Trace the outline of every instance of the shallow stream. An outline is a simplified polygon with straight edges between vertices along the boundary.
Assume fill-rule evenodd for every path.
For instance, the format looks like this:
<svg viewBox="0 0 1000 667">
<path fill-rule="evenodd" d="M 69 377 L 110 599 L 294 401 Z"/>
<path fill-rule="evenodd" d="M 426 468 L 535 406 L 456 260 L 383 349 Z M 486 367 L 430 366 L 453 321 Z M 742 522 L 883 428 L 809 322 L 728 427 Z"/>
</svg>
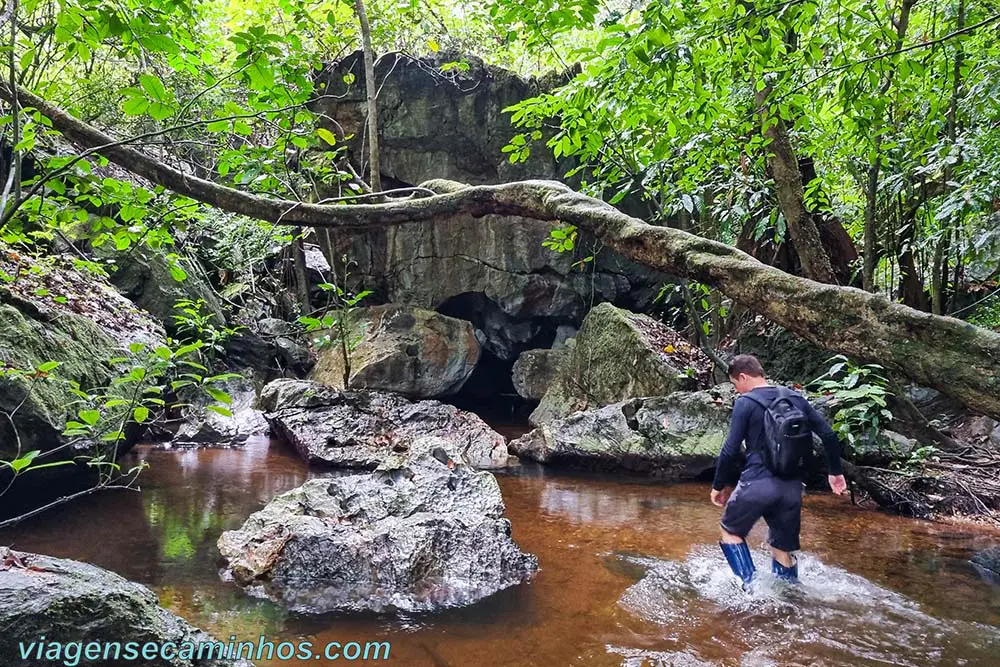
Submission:
<svg viewBox="0 0 1000 667">
<path fill-rule="evenodd" d="M 481 667 L 508 665 L 676 666 L 907 665 L 917 666 L 1000 665 L 1000 586 L 985 583 L 967 561 L 975 551 L 1000 542 L 1000 534 L 915 521 L 852 507 L 846 499 L 817 494 L 806 499 L 800 588 L 783 588 L 765 575 L 750 596 L 738 591 L 715 544 L 719 511 L 708 502 L 708 484 L 665 484 L 603 476 L 556 474 L 531 467 L 499 477 L 517 543 L 540 558 L 541 570 L 533 582 L 494 596 L 474 606 L 435 615 L 402 617 L 305 617 L 289 615 L 272 604 L 254 599 L 219 578 L 215 543 L 221 531 L 238 526 L 270 498 L 316 475 L 282 445 L 258 438 L 242 449 L 166 450 L 143 446 L 129 456 L 146 459 L 152 467 L 143 474 L 142 493 L 116 492 L 88 498 L 35 519 L 28 526 L 0 534 L 0 544 L 95 563 L 155 589 L 164 606 L 222 639 L 255 640 L 264 633 L 270 641 L 391 641 L 391 665 Z M 767 568 L 763 526 L 750 536 L 759 569 Z M 275 661 L 257 665 L 305 664 Z"/>
</svg>

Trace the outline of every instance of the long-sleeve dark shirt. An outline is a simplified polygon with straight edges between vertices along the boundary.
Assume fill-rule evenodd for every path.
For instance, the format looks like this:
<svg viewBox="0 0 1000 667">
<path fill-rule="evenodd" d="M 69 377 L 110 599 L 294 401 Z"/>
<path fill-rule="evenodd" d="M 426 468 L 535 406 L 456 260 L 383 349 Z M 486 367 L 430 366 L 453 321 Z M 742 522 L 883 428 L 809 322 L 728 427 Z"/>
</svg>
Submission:
<svg viewBox="0 0 1000 667">
<path fill-rule="evenodd" d="M 774 476 L 764 463 L 763 453 L 765 445 L 764 422 L 764 408 L 750 398 L 741 395 L 735 402 L 729 431 L 718 458 L 713 488 L 719 491 L 727 486 L 732 486 L 739 480 L 749 480 Z M 820 437 L 825 451 L 829 474 L 842 475 L 841 458 L 842 449 L 837 435 L 819 412 L 800 394 L 793 398 L 808 417 L 812 431 Z M 777 396 L 778 387 L 768 385 L 752 389 L 753 396 L 767 404 Z M 744 459 L 740 448 L 745 440 L 746 446 L 745 463 L 740 471 L 740 464 Z"/>
</svg>

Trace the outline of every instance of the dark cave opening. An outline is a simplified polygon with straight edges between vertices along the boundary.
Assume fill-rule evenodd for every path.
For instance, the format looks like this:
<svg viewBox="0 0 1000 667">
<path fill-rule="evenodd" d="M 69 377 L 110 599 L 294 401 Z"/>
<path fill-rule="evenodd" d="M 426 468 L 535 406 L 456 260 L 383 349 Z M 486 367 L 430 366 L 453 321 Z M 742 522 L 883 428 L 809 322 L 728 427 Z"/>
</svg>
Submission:
<svg viewBox="0 0 1000 667">
<path fill-rule="evenodd" d="M 537 405 L 537 401 L 530 401 L 517 394 L 512 381 L 512 369 L 519 355 L 525 350 L 551 347 L 556 340 L 558 327 L 564 323 L 551 318 L 541 317 L 522 319 L 511 316 L 481 292 L 468 292 L 449 298 L 436 309 L 442 314 L 471 322 L 481 345 L 481 355 L 475 369 L 458 393 L 448 398 L 448 402 L 460 408 L 475 412 L 494 428 L 508 435 L 513 430 L 523 432 L 527 429 L 529 415 Z"/>
</svg>

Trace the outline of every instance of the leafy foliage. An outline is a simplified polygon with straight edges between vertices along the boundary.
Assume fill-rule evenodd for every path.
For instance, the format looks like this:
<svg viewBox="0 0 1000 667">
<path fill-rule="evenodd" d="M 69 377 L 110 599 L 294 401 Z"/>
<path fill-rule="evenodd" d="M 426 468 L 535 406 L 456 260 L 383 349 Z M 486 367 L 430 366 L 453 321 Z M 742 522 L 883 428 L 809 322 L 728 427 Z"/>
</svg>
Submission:
<svg viewBox="0 0 1000 667">
<path fill-rule="evenodd" d="M 814 380 L 810 386 L 821 395 L 830 397 L 830 407 L 835 409 L 833 427 L 852 448 L 859 448 L 876 441 L 883 426 L 892 420 L 893 416 L 887 405 L 887 398 L 890 394 L 886 378 L 881 375 L 882 367 L 876 364 L 858 365 L 842 355 L 837 355 L 829 359 L 833 364 L 827 373 Z"/>
</svg>

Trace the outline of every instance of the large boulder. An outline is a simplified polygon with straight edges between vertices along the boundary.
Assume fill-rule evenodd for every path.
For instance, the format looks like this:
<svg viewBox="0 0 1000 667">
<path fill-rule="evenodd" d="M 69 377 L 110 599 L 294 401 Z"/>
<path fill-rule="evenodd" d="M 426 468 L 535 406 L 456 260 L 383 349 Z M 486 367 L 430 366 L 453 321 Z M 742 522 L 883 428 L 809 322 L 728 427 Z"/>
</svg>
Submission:
<svg viewBox="0 0 1000 667">
<path fill-rule="evenodd" d="M 341 477 L 313 479 L 298 488 L 280 495 L 236 530 L 223 533 L 217 544 L 233 579 L 254 594 L 265 596 L 297 612 L 318 613 L 334 611 L 426 611 L 468 605 L 496 592 L 528 580 L 538 567 L 535 557 L 522 552 L 512 540 L 509 520 L 503 518 L 504 504 L 495 477 L 451 460 L 444 451 L 447 444 L 432 437 L 418 447 L 425 453 L 411 457 L 395 456 L 373 472 Z"/>
<path fill-rule="evenodd" d="M 68 418 L 74 418 L 81 406 L 72 386 L 74 382 L 85 390 L 107 387 L 116 374 L 108 362 L 133 343 L 163 344 L 163 331 L 158 324 L 115 291 L 103 278 L 76 270 L 69 261 L 43 266 L 34 264 L 30 258 L 15 254 L 0 244 L 0 273 L 17 278 L 0 288 L 0 410 L 11 417 L 0 419 L 0 459 L 11 459 L 19 449 L 22 454 L 34 450 L 45 452 L 68 442 L 62 435 Z M 59 366 L 47 373 L 32 373 L 28 378 L 21 373 L 33 371 L 48 362 L 59 362 Z M 70 447 L 58 458 L 71 458 L 81 452 Z M 80 442 L 82 450 L 91 443 Z"/>
<path fill-rule="evenodd" d="M 538 425 L 567 416 L 575 411 L 604 406 L 631 398 L 666 395 L 675 391 L 696 389 L 707 384 L 712 363 L 699 349 L 689 344 L 676 332 L 656 320 L 603 303 L 597 306 L 588 314 L 567 355 L 562 358 L 540 403 L 529 419 L 533 425 Z"/>
<path fill-rule="evenodd" d="M 661 397 L 637 398 L 595 409 L 574 413 L 565 418 L 548 422 L 510 443 L 511 449 L 521 457 L 545 463 L 561 464 L 606 470 L 620 469 L 648 473 L 671 479 L 696 479 L 712 471 L 728 429 L 731 409 L 735 395 L 731 385 L 723 384 L 708 390 L 692 392 L 680 391 Z"/>
<path fill-rule="evenodd" d="M 301 457 L 311 464 L 348 468 L 373 469 L 394 453 L 413 451 L 414 443 L 426 434 L 434 434 L 452 458 L 477 468 L 498 468 L 507 466 L 510 458 L 504 437 L 490 428 L 476 415 L 433 400 L 412 402 L 398 395 L 381 392 L 340 392 L 322 384 L 301 380 L 279 379 L 270 383 L 262 390 L 261 403 L 274 434 L 294 447 Z"/>
<path fill-rule="evenodd" d="M 535 349 L 527 350 L 520 354 L 512 369 L 512 383 L 515 390 L 525 400 L 540 401 L 552 383 L 554 377 L 568 352 L 564 347 L 559 349 Z"/>
<path fill-rule="evenodd" d="M 471 374 L 479 360 L 480 346 L 470 322 L 423 309 L 389 304 L 356 310 L 348 327 L 350 375 L 348 379 L 350 388 L 389 391 L 416 398 L 430 398 L 451 395 L 459 390 Z M 345 389 L 345 359 L 338 332 L 330 331 L 331 342 L 320 348 L 316 365 L 309 377 L 314 380 L 338 389 Z"/>
<path fill-rule="evenodd" d="M 106 570 L 88 564 L 41 555 L 15 552 L 0 546 L 0 664 L 51 667 L 90 662 L 94 657 L 84 652 L 92 641 L 101 646 L 101 657 L 107 644 L 120 645 L 122 661 L 105 661 L 100 664 L 140 664 L 127 659 L 132 649 L 143 666 L 156 667 L 250 667 L 250 662 L 221 658 L 227 646 L 159 606 L 156 595 L 147 588 Z M 176 650 L 176 657 L 147 657 L 143 650 L 148 641 L 160 646 L 170 641 Z M 40 660 L 35 652 L 27 662 L 21 654 L 20 645 L 36 650 L 41 643 L 43 650 Z M 198 659 L 199 646 L 203 652 Z"/>
</svg>

